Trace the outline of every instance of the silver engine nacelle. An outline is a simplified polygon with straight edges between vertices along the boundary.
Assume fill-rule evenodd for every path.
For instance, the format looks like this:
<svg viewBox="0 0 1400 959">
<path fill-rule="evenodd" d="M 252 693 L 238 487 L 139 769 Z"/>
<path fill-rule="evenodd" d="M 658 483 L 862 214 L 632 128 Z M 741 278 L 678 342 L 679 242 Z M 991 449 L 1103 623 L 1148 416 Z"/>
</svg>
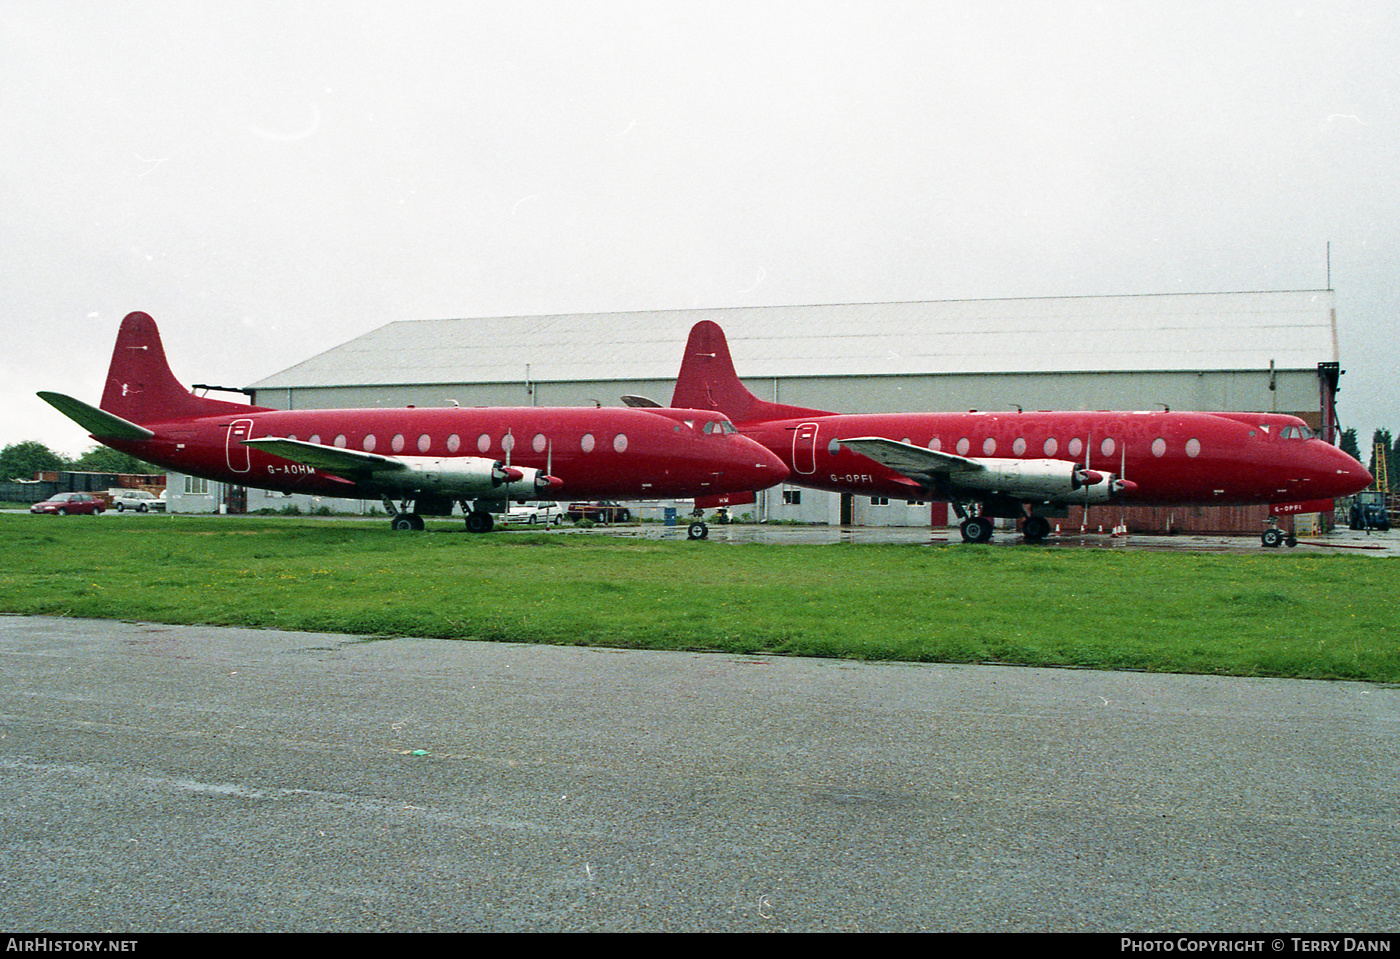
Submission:
<svg viewBox="0 0 1400 959">
<path fill-rule="evenodd" d="M 505 466 L 501 461 L 478 457 L 437 457 L 403 456 L 397 459 L 408 469 L 375 472 L 375 480 L 383 485 L 406 491 L 430 493 L 462 499 L 488 498 L 492 499 L 535 498 L 539 492 L 551 488 L 550 478 L 542 471 L 527 467 Z"/>
<path fill-rule="evenodd" d="M 1082 465 L 1060 460 L 983 458 L 976 461 L 985 469 L 950 472 L 950 478 L 963 487 L 1001 494 L 1015 499 L 1080 504 L 1100 504 L 1109 502 L 1129 486 L 1115 476 L 1088 469 Z"/>
</svg>

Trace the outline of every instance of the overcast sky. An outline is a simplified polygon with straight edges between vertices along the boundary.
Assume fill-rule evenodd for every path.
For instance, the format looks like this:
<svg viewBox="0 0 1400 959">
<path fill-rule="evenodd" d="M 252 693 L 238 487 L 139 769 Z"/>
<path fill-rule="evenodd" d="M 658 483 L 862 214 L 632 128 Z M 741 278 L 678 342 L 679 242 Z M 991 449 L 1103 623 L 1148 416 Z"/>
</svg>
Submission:
<svg viewBox="0 0 1400 959">
<path fill-rule="evenodd" d="M 94 444 L 33 394 L 47 388 L 98 401 L 120 317 L 139 308 L 156 317 L 178 378 L 241 387 L 393 320 L 724 306 L 1325 288 L 1329 240 L 1344 370 L 1339 415 L 1367 441 L 1378 425 L 1400 431 L 1397 265 L 1400 261 L 1400 3 L 1373 2 L 762 2 L 213 2 L 0 0 L 0 263 L 0 446 L 32 438 L 74 455 Z"/>
</svg>

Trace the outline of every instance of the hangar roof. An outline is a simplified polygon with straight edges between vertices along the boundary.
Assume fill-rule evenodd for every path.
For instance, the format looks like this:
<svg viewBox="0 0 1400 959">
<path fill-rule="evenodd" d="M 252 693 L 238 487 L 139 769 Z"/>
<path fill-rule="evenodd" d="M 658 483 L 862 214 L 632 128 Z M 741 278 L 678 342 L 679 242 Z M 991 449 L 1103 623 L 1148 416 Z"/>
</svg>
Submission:
<svg viewBox="0 0 1400 959">
<path fill-rule="evenodd" d="M 704 309 L 403 321 L 391 323 L 251 385 L 254 389 L 402 384 L 518 382 L 528 378 L 538 382 L 673 380 L 691 325 L 706 318 L 724 327 L 739 374 L 745 377 L 875 376 L 901 374 L 1240 370 L 1244 369 L 1309 369 L 1338 359 L 1332 290 L 946 301 Z"/>
</svg>

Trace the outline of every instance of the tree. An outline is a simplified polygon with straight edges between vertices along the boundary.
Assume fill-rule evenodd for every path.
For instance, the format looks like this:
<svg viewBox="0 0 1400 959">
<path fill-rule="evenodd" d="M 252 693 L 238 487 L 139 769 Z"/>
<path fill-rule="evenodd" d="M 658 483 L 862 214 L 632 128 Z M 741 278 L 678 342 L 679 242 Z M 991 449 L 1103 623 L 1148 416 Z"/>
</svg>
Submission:
<svg viewBox="0 0 1400 959">
<path fill-rule="evenodd" d="M 140 474 L 163 473 L 164 469 L 142 461 L 133 456 L 108 447 L 99 445 L 92 448 L 81 455 L 72 465 L 73 470 L 120 474 Z"/>
<path fill-rule="evenodd" d="M 1360 462 L 1361 457 L 1357 441 L 1357 433 L 1355 428 L 1345 429 L 1342 435 L 1340 445 L 1341 450 Z"/>
<path fill-rule="evenodd" d="M 37 472 L 68 469 L 68 463 L 64 458 L 35 439 L 11 444 L 0 451 L 0 480 L 20 479 L 25 480 L 32 480 Z"/>
</svg>

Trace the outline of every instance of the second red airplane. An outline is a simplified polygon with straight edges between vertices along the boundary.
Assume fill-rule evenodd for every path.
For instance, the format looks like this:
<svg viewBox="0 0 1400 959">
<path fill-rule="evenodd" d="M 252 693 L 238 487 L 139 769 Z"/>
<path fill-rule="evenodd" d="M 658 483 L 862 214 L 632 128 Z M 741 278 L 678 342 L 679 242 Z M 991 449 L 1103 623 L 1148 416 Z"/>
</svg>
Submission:
<svg viewBox="0 0 1400 959">
<path fill-rule="evenodd" d="M 992 538 L 994 518 L 1020 518 L 1026 539 L 1039 542 L 1051 532 L 1049 517 L 1066 515 L 1068 507 L 1111 503 L 1166 505 L 1315 504 L 1314 512 L 1330 508 L 1330 500 L 1362 490 L 1372 482 L 1369 472 L 1355 459 L 1317 437 L 1301 419 L 1281 414 L 1245 413 L 1082 411 L 842 414 L 775 403 L 757 398 L 739 381 L 722 328 L 704 320 L 691 329 L 671 406 L 714 410 L 732 419 L 742 434 L 752 438 L 785 461 L 792 484 L 842 493 L 948 501 L 960 518 L 963 539 L 982 543 Z M 1262 536 L 1265 546 L 1284 543 L 1283 533 L 1272 525 Z"/>
</svg>

